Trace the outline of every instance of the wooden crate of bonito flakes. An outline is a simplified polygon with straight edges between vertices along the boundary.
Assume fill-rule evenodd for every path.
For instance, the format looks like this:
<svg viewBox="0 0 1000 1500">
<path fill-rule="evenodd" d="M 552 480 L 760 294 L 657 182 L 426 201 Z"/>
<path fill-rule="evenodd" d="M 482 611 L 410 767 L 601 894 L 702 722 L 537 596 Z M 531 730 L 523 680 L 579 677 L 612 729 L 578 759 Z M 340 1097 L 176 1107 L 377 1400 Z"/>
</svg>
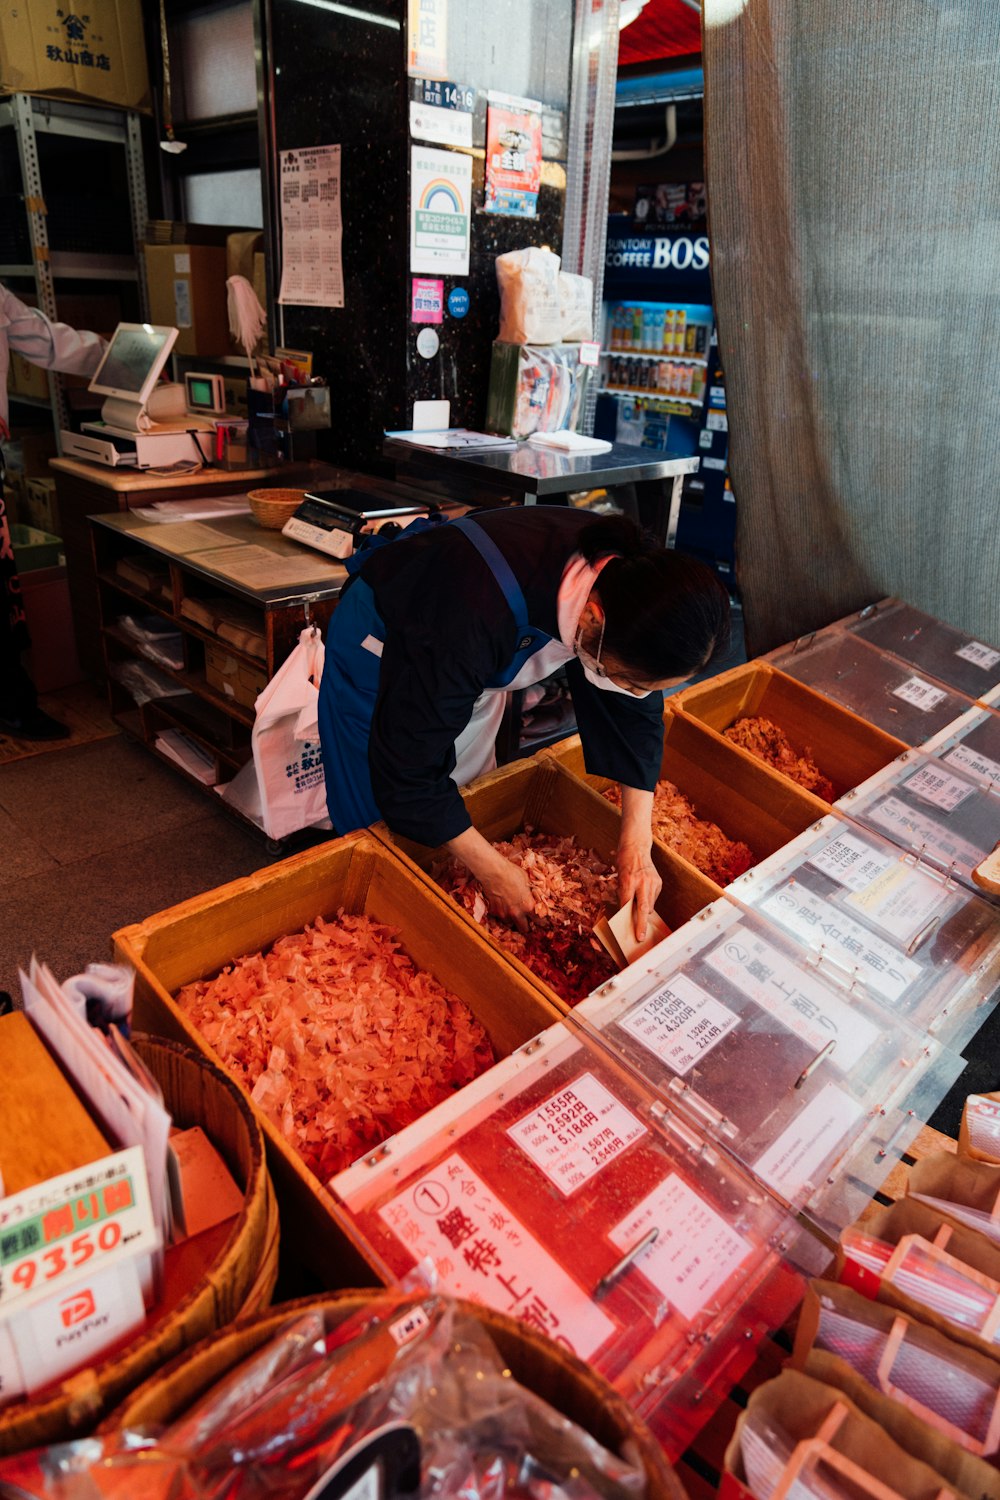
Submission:
<svg viewBox="0 0 1000 1500">
<path fill-rule="evenodd" d="M 241 956 L 264 952 L 278 938 L 300 932 L 319 916 L 333 921 L 339 911 L 365 915 L 398 931 L 402 946 L 419 970 L 430 974 L 466 1003 L 485 1031 L 499 1060 L 551 1025 L 560 1013 L 537 988 L 496 957 L 487 941 L 455 911 L 443 893 L 435 891 L 382 842 L 361 831 L 340 838 L 191 899 L 114 934 L 117 960 L 133 965 L 136 973 L 135 1023 L 141 1030 L 187 1042 L 219 1065 L 249 1095 L 235 1071 L 196 1028 L 174 997 L 185 984 L 212 976 Z M 282 1238 L 293 1256 L 319 1276 L 327 1289 L 391 1279 L 319 1179 L 272 1121 L 251 1101 L 266 1137 L 268 1159 L 281 1210 Z"/>
</svg>

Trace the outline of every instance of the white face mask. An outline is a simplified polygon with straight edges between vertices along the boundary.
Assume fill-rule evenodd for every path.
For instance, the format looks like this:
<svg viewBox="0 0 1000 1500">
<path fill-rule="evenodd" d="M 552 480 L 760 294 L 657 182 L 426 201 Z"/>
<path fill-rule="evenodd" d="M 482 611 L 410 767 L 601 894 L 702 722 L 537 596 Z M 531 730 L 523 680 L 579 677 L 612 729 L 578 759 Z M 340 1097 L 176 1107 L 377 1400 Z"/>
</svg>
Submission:
<svg viewBox="0 0 1000 1500">
<path fill-rule="evenodd" d="M 601 661 L 604 633 L 604 621 L 602 618 L 601 629 L 596 656 L 592 657 L 582 648 L 580 638 L 582 628 L 578 626 L 574 646 L 574 650 L 583 670 L 585 677 L 590 684 L 601 690 L 614 692 L 638 698 L 646 698 L 649 694 L 650 689 L 636 689 L 617 684 L 608 677 Z"/>
</svg>

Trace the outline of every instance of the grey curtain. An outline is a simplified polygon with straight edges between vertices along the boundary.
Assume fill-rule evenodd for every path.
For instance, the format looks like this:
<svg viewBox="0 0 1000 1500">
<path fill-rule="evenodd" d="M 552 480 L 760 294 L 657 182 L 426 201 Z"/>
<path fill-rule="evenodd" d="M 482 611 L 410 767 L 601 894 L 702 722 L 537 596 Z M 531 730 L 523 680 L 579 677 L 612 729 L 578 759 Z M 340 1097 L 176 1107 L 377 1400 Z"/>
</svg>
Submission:
<svg viewBox="0 0 1000 1500">
<path fill-rule="evenodd" d="M 707 159 L 715 298 L 729 406 L 731 476 L 737 499 L 739 573 L 751 654 L 758 654 L 886 594 L 893 593 L 990 643 L 1000 642 L 1000 463 L 1000 0 L 703 0 Z"/>
</svg>

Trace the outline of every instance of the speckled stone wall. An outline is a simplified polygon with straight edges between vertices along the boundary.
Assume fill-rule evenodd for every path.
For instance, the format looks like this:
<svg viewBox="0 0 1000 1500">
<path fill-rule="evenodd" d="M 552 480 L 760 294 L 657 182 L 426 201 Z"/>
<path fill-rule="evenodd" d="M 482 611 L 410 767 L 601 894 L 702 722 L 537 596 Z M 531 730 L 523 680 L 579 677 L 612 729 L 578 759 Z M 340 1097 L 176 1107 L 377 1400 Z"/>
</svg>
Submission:
<svg viewBox="0 0 1000 1500">
<path fill-rule="evenodd" d="M 341 309 L 284 308 L 284 339 L 289 346 L 313 350 L 316 371 L 328 375 L 332 389 L 333 430 L 321 435 L 320 456 L 370 469 L 379 468 L 383 430 L 408 427 L 413 400 L 449 398 L 453 425 L 480 426 L 484 419 L 491 347 L 500 315 L 493 260 L 499 253 L 531 244 L 560 248 L 562 236 L 573 0 L 447 0 L 448 80 L 475 89 L 470 270 L 467 277 L 443 277 L 445 297 L 456 286 L 467 290 L 470 310 L 460 319 L 445 310 L 438 353 L 425 360 L 415 346 L 422 325 L 411 322 L 411 279 L 409 265 L 409 130 L 405 0 L 354 0 L 343 7 L 293 0 L 272 0 L 270 50 L 273 61 L 276 150 L 341 143 L 345 307 Z M 537 219 L 520 219 L 483 213 L 487 93 L 490 89 L 543 102 L 543 171 Z"/>
</svg>

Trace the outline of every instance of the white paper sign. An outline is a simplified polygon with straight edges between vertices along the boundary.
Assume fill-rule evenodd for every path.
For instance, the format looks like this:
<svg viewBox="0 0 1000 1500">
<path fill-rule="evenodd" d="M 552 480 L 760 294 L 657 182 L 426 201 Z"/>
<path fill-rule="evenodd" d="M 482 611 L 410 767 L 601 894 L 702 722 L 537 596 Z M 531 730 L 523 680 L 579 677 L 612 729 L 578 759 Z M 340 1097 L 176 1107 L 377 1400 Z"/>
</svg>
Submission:
<svg viewBox="0 0 1000 1500">
<path fill-rule="evenodd" d="M 282 243 L 282 272 L 278 301 L 283 304 L 338 308 L 344 307 L 344 286 L 342 262 L 341 171 L 341 148 L 340 144 L 284 151 L 280 152 L 280 180 Z"/>
<path fill-rule="evenodd" d="M 471 186 L 472 160 L 470 155 L 413 145 L 411 149 L 410 270 L 414 273 L 432 273 L 438 275 L 468 275 L 469 265 Z"/>
<path fill-rule="evenodd" d="M 898 860 L 890 851 L 876 848 L 856 834 L 845 830 L 841 832 L 829 843 L 809 857 L 808 863 L 840 884 L 854 891 L 862 891 Z"/>
<path fill-rule="evenodd" d="M 823 983 L 795 967 L 786 955 L 749 930 L 737 924 L 705 958 L 706 963 L 786 1027 L 819 1051 L 832 1041 L 836 1044 L 830 1060 L 843 1072 L 848 1072 L 880 1038 L 877 1028 L 858 1013 L 856 1009 L 836 998 Z"/>
<path fill-rule="evenodd" d="M 864 1115 L 863 1107 L 834 1084 L 827 1084 L 754 1164 L 755 1173 L 786 1198 L 791 1198 L 811 1183 L 830 1155 L 846 1137 L 852 1133 Z"/>
<path fill-rule="evenodd" d="M 792 880 L 770 893 L 759 907 L 813 950 L 830 947 L 841 964 L 857 972 L 869 989 L 894 1005 L 922 974 L 921 966 L 904 956 L 889 944 L 829 902 Z"/>
<path fill-rule="evenodd" d="M 655 1226 L 659 1231 L 656 1240 L 632 1262 L 688 1321 L 693 1321 L 753 1250 L 752 1244 L 733 1230 L 717 1211 L 701 1199 L 677 1174 L 670 1174 L 609 1233 L 611 1242 L 624 1253 Z"/>
<path fill-rule="evenodd" d="M 136 1256 L 68 1285 L 36 1305 L 14 1314 L 8 1322 L 27 1392 L 30 1396 L 59 1377 L 88 1364 L 105 1349 L 145 1322 L 145 1310 Z"/>
<path fill-rule="evenodd" d="M 591 1074 L 584 1073 L 570 1085 L 560 1089 L 535 1110 L 512 1126 L 506 1132 L 565 1196 L 569 1196 L 635 1141 L 647 1133 L 646 1127 L 602 1084 Z"/>
<path fill-rule="evenodd" d="M 943 862 L 953 862 L 969 868 L 979 863 L 987 850 L 949 832 L 945 825 L 929 817 L 922 816 L 895 796 L 887 796 L 885 800 L 872 806 L 867 815 L 877 826 L 884 829 L 907 846 L 919 849 Z"/>
<path fill-rule="evenodd" d="M 740 1022 L 738 1016 L 685 975 L 679 974 L 623 1017 L 617 1024 L 681 1077 L 701 1058 L 707 1055 Z"/>
<path fill-rule="evenodd" d="M 845 900 L 902 945 L 908 951 L 921 934 L 927 933 L 930 925 L 951 898 L 930 875 L 897 861 L 867 887 L 848 895 Z"/>
<path fill-rule="evenodd" d="M 912 676 L 899 686 L 892 690 L 894 695 L 927 713 L 947 700 L 947 692 L 938 688 L 916 676 Z"/>
<path fill-rule="evenodd" d="M 1000 652 L 978 642 L 972 641 L 955 651 L 957 656 L 985 670 L 990 670 L 996 667 L 1000 660 Z"/>
<path fill-rule="evenodd" d="M 9 1329 L 6 1325 L 0 1323 L 0 1408 L 24 1392 L 24 1382 Z"/>
<path fill-rule="evenodd" d="M 728 431 L 728 426 L 727 414 L 725 411 L 709 410 L 706 416 L 706 428 L 710 431 Z"/>
<path fill-rule="evenodd" d="M 993 759 L 975 750 L 964 742 L 957 745 L 943 756 L 943 759 L 959 768 L 968 770 L 973 775 L 991 781 L 1000 781 L 1000 762 Z"/>
<path fill-rule="evenodd" d="M 581 1359 L 590 1359 L 615 1331 L 616 1325 L 596 1304 L 457 1153 L 434 1166 L 378 1211 L 380 1216 L 416 1262 L 429 1255 L 444 1286 L 450 1293 L 520 1318 L 549 1337 L 566 1343 Z"/>
<path fill-rule="evenodd" d="M 924 766 L 903 783 L 907 792 L 943 809 L 947 814 L 953 811 L 975 793 L 976 787 L 965 780 L 951 775 L 937 766 Z"/>
<path fill-rule="evenodd" d="M 448 108 L 411 100 L 409 106 L 410 135 L 415 139 L 449 146 L 471 148 L 473 115 L 467 111 Z"/>
</svg>

